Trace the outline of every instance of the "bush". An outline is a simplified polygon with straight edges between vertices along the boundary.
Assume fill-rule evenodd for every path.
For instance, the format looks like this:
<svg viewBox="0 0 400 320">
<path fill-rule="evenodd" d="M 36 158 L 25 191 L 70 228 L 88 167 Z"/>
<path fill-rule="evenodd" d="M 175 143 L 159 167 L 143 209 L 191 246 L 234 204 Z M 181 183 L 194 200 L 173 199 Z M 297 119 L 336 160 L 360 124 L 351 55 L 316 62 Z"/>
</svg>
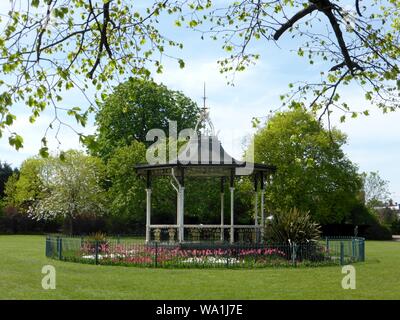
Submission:
<svg viewBox="0 0 400 320">
<path fill-rule="evenodd" d="M 377 219 L 378 217 L 376 211 L 367 207 L 362 203 L 356 203 L 350 211 L 350 213 L 349 217 L 350 221 L 347 222 L 349 222 L 353 225 L 370 225 L 374 223 Z"/>
<path fill-rule="evenodd" d="M 97 242 L 103 244 L 108 242 L 107 235 L 104 233 L 100 232 L 96 232 L 96 233 L 89 234 L 87 241 L 92 242 Z"/>
<path fill-rule="evenodd" d="M 79 216 L 72 220 L 72 229 L 74 234 L 79 235 L 85 235 L 98 232 L 106 232 L 106 223 L 103 217 L 97 217 L 94 215 L 82 215 L 84 216 Z M 69 234 L 69 221 L 64 221 L 62 230 L 64 234 Z"/>
<path fill-rule="evenodd" d="M 390 229 L 386 227 L 381 225 L 377 222 L 375 222 L 375 223 L 368 227 L 365 232 L 364 237 L 369 240 L 392 240 L 392 234 Z"/>
<path fill-rule="evenodd" d="M 59 223 L 55 221 L 38 221 L 31 218 L 26 214 L 20 212 L 16 207 L 11 206 L 7 206 L 1 211 L 4 212 L 0 216 L 0 233 L 13 234 L 29 233 L 33 234 L 40 233 L 47 233 L 58 232 L 60 227 Z"/>
<path fill-rule="evenodd" d="M 357 232 L 357 236 L 363 237 L 365 233 L 365 230 L 370 227 L 370 223 L 369 225 L 363 224 L 329 224 L 321 226 L 322 232 L 322 236 L 324 237 L 337 236 L 349 236 L 347 237 L 355 236 L 356 227 L 358 228 Z"/>
<path fill-rule="evenodd" d="M 21 212 L 17 207 L 9 206 L 2 208 L 0 203 L 0 233 L 9 234 L 32 234 L 55 233 L 69 233 L 69 228 L 68 221 L 56 220 L 34 220 L 25 213 Z M 113 216 L 103 216 L 99 217 L 94 215 L 80 216 L 73 220 L 73 230 L 75 235 L 87 235 L 99 232 L 110 234 L 129 235 L 144 235 L 145 231 L 145 227 L 142 223 L 138 223 L 133 217 Z"/>
<path fill-rule="evenodd" d="M 267 240 L 271 240 L 275 242 L 284 243 L 290 242 L 301 243 L 306 243 L 310 241 L 315 241 L 319 239 L 321 234 L 320 225 L 314 222 L 308 212 L 301 211 L 296 208 L 293 208 L 289 210 L 281 210 L 273 216 L 273 218 L 266 228 Z"/>
</svg>

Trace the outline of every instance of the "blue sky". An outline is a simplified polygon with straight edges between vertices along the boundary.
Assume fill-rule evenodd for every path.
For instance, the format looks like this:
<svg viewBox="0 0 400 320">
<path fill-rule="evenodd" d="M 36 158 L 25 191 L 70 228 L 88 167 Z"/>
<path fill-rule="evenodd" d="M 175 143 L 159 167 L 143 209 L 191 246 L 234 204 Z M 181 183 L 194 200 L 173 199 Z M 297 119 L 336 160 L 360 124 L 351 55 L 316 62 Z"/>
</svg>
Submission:
<svg viewBox="0 0 400 320">
<path fill-rule="evenodd" d="M 184 49 L 177 53 L 185 60 L 186 66 L 182 71 L 176 61 L 164 59 L 164 74 L 154 76 L 156 81 L 161 82 L 175 90 L 180 90 L 200 104 L 202 103 L 203 82 L 206 82 L 208 99 L 207 104 L 210 108 L 211 117 L 217 132 L 225 147 L 233 155 L 240 158 L 243 148 L 243 140 L 254 132 L 251 123 L 253 116 L 262 117 L 268 115 L 270 111 L 281 107 L 279 96 L 288 91 L 288 83 L 298 80 L 310 80 L 318 78 L 320 70 L 328 70 L 331 66 L 317 63 L 311 67 L 305 59 L 299 58 L 295 52 L 297 45 L 286 35 L 279 42 L 279 47 L 272 43 L 260 41 L 253 44 L 250 49 L 261 54 L 261 59 L 246 71 L 235 76 L 235 87 L 227 85 L 226 75 L 220 75 L 216 61 L 225 55 L 221 48 L 221 43 L 206 39 L 200 40 L 200 34 L 174 27 L 171 19 L 164 19 L 162 26 L 169 36 L 184 43 Z M 383 178 L 390 181 L 390 187 L 394 201 L 400 201 L 400 166 L 400 113 L 383 114 L 378 110 L 373 108 L 370 116 L 347 120 L 344 124 L 337 121 L 342 114 L 338 111 L 332 115 L 332 123 L 348 135 L 348 143 L 345 147 L 345 152 L 352 161 L 358 165 L 361 171 L 379 171 Z M 25 158 L 37 154 L 41 139 L 52 116 L 52 110 L 45 111 L 35 124 L 28 124 L 29 113 L 26 107 L 18 105 L 15 112 L 18 118 L 13 129 L 24 136 L 25 144 L 24 149 L 16 151 L 8 145 L 7 133 L 0 140 L 0 160 L 6 161 L 17 167 Z M 49 141 L 51 149 L 81 148 L 77 137 L 69 128 L 62 128 L 59 137 L 62 143 L 60 147 L 54 138 Z M 357 88 L 349 87 L 342 94 L 354 109 L 365 109 L 364 93 Z M 88 105 L 77 92 L 70 91 L 66 97 L 65 104 L 78 105 Z M 77 128 L 86 133 L 93 133 L 95 129 L 93 119 L 85 129 Z M 0 3 L 0 12 L 5 13 L 7 9 L 7 1 Z M 66 120 L 76 127 L 73 118 Z M 91 96 L 93 91 L 86 92 Z"/>
</svg>

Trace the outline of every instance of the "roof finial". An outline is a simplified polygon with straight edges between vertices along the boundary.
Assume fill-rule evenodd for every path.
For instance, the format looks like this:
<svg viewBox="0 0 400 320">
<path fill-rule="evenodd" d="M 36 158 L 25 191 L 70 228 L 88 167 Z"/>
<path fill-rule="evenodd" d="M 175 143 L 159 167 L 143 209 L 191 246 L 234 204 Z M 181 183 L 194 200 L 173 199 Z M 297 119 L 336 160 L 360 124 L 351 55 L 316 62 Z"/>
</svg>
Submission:
<svg viewBox="0 0 400 320">
<path fill-rule="evenodd" d="M 209 135 L 214 136 L 214 127 L 209 116 L 209 112 L 207 107 L 206 104 L 206 98 L 207 100 L 206 93 L 206 84 L 204 81 L 203 88 L 203 98 L 202 96 L 203 102 L 203 106 L 200 111 L 198 123 L 196 125 L 195 129 L 196 133 L 200 124 L 201 126 L 204 122 L 209 125 L 207 129 L 207 126 L 206 126 L 202 128 L 203 134 L 209 136 Z"/>
<path fill-rule="evenodd" d="M 206 101 L 207 97 L 206 96 L 206 84 L 204 81 L 203 94 L 203 109 L 205 112 L 207 108 L 206 105 Z"/>
</svg>

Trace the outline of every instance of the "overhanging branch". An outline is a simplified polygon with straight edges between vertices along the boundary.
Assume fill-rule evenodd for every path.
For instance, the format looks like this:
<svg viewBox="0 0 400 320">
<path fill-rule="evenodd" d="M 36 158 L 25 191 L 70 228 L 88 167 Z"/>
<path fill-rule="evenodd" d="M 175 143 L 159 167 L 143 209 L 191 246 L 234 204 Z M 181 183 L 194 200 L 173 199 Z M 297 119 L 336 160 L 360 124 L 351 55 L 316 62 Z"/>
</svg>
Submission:
<svg viewBox="0 0 400 320">
<path fill-rule="evenodd" d="M 307 15 L 318 9 L 316 5 L 315 4 L 311 4 L 311 5 L 295 14 L 289 21 L 282 25 L 280 29 L 275 32 L 274 36 L 274 40 L 278 40 L 283 33 L 289 29 L 298 21 Z"/>
</svg>

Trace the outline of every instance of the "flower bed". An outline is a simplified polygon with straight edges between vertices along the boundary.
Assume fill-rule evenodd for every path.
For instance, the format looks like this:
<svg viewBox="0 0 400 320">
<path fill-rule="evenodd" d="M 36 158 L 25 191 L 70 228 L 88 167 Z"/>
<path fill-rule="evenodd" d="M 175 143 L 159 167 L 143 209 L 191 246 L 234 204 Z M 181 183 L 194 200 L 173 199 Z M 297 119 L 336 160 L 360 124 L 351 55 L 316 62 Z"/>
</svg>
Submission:
<svg viewBox="0 0 400 320">
<path fill-rule="evenodd" d="M 217 265 L 241 265 L 270 263 L 273 260 L 278 260 L 287 261 L 287 254 L 275 248 L 263 248 L 225 249 L 221 248 L 199 249 L 183 249 L 179 246 L 152 246 L 133 244 L 134 245 L 124 244 L 113 245 L 107 244 L 101 244 L 98 248 L 98 253 L 97 258 L 103 264 L 117 264 L 148 265 L 157 264 L 160 266 Z M 84 244 L 80 250 L 80 255 L 82 259 L 92 260 L 96 259 L 95 249 L 92 245 Z"/>
<path fill-rule="evenodd" d="M 322 242 L 315 242 L 301 245 L 279 244 L 263 244 L 251 245 L 247 244 L 209 243 L 186 243 L 182 244 L 158 243 L 140 243 L 131 240 L 122 242 L 105 238 L 101 241 L 86 240 L 79 238 L 48 238 L 46 242 L 46 256 L 64 260 L 98 264 L 155 267 L 231 267 L 251 267 L 288 266 L 292 265 L 301 266 L 322 265 L 338 263 L 360 261 L 363 253 L 364 243 L 350 239 L 348 245 L 344 246 L 342 241 L 333 241 L 327 246 Z"/>
</svg>

